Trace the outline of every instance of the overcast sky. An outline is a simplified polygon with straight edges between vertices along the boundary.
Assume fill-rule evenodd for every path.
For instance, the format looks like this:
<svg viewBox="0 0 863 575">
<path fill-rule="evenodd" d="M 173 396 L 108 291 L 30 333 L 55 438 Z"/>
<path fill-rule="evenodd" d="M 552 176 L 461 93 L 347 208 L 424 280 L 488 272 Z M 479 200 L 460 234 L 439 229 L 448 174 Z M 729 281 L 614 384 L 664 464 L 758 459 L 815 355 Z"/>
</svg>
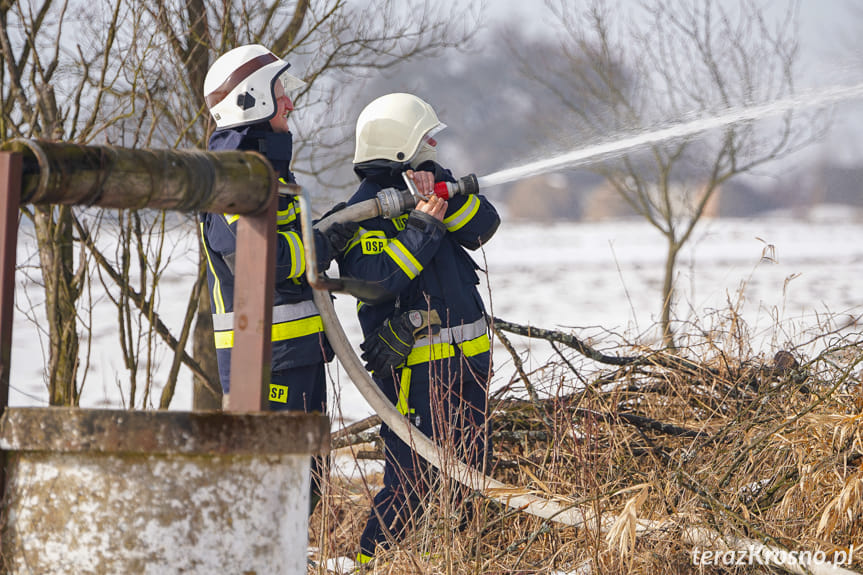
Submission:
<svg viewBox="0 0 863 575">
<path fill-rule="evenodd" d="M 810 91 L 833 85 L 856 85 L 863 82 L 863 0 L 799 0 L 800 46 L 797 90 Z M 863 99 L 838 105 L 833 109 L 836 119 L 827 140 L 821 148 L 840 161 L 851 162 L 863 162 Z M 482 15 L 484 24 L 515 23 L 533 33 L 546 33 L 556 25 L 543 0 L 486 0 Z M 786 12 L 791 0 L 752 0 L 764 8 L 766 14 L 779 18 Z M 639 0 L 617 0 L 622 7 L 632 9 Z M 738 5 L 741 0 L 716 0 L 730 6 Z M 586 6 L 591 0 L 577 0 Z M 471 0 L 454 0 L 474 4 Z"/>
<path fill-rule="evenodd" d="M 832 68 L 855 61 L 859 66 L 863 47 L 863 41 L 859 33 L 863 23 L 863 2 L 859 0 L 799 0 L 800 20 L 801 57 L 810 66 L 817 68 L 827 65 Z M 545 0 L 486 0 L 483 16 L 486 22 L 515 22 L 535 30 L 544 30 L 553 25 L 551 14 L 545 7 Z M 778 18 L 787 10 L 790 0 L 753 0 L 765 8 L 766 13 Z M 639 0 L 617 0 L 622 7 L 635 6 Z M 717 0 L 721 4 L 732 6 L 739 4 L 740 0 Z M 590 0 L 578 0 L 587 5 Z M 849 52 L 857 51 L 856 57 Z M 850 45 L 856 42 L 856 47 Z"/>
</svg>

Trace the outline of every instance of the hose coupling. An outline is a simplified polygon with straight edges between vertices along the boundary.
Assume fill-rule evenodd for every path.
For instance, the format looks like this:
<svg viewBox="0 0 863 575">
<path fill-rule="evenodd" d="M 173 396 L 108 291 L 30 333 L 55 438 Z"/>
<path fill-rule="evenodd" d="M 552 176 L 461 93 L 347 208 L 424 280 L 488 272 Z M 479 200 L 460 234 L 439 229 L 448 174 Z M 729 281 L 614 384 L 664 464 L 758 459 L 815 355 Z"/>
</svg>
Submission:
<svg viewBox="0 0 863 575">
<path fill-rule="evenodd" d="M 408 209 L 413 208 L 417 202 L 409 190 L 400 190 L 393 188 L 387 188 L 378 192 L 376 198 L 379 205 L 381 218 L 390 219 L 394 219 L 403 213 Z"/>
</svg>

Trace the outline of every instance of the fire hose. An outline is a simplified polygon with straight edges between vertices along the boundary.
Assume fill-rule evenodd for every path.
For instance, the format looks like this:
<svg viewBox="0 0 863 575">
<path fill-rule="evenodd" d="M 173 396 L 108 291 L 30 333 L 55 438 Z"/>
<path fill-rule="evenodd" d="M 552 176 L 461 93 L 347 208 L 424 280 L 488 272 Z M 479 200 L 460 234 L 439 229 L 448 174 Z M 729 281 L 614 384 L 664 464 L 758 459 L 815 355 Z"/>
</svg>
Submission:
<svg viewBox="0 0 863 575">
<path fill-rule="evenodd" d="M 314 289 L 313 295 L 328 339 L 340 362 L 357 388 L 372 408 L 396 435 L 435 468 L 472 490 L 501 504 L 537 517 L 570 526 L 608 531 L 617 518 L 596 515 L 564 500 L 549 499 L 530 494 L 528 490 L 503 483 L 452 457 L 444 461 L 439 447 L 399 412 L 373 380 L 352 347 L 338 318 L 329 291 L 344 291 L 360 298 L 369 297 L 373 299 L 382 295 L 380 289 L 374 284 L 351 278 L 326 278 L 318 273 L 313 229 L 325 230 L 334 222 L 361 221 L 378 216 L 391 219 L 415 207 L 418 193 L 411 179 L 404 177 L 408 190 L 400 191 L 392 188 L 380 191 L 377 197 L 347 207 L 314 224 L 311 218 L 311 205 L 308 192 L 300 188 L 298 195 L 301 211 L 302 236 L 305 252 L 307 281 Z M 785 550 L 746 538 L 722 534 L 707 528 L 683 527 L 683 537 L 692 545 L 712 545 L 733 550 L 744 550 L 764 558 L 769 563 L 793 573 L 806 574 L 851 574 L 856 573 L 828 563 L 802 563 L 790 565 L 783 561 Z M 477 178 L 472 174 L 444 188 L 437 184 L 434 193 L 447 198 L 460 193 L 478 193 Z M 672 527 L 671 523 L 638 519 L 636 530 L 639 534 Z"/>
<path fill-rule="evenodd" d="M 459 461 L 443 461 L 438 446 L 400 414 L 373 380 L 354 351 L 339 321 L 328 290 L 351 291 L 355 284 L 345 282 L 348 278 L 329 279 L 320 277 L 316 268 L 315 245 L 312 229 L 324 230 L 335 221 L 360 221 L 378 216 L 389 218 L 395 217 L 416 205 L 416 192 L 411 183 L 406 191 L 391 189 L 383 190 L 377 197 L 348 207 L 333 214 L 313 225 L 311 219 L 310 199 L 304 188 L 299 195 L 303 238 L 306 254 L 306 275 L 310 284 L 314 289 L 314 300 L 319 310 L 328 340 L 349 376 L 368 403 L 394 433 L 437 469 L 442 470 L 470 489 L 490 495 L 504 505 L 523 510 L 539 517 L 577 526 L 584 524 L 585 517 L 581 509 L 563 505 L 556 501 L 539 498 L 529 494 L 513 495 L 512 487 L 485 475 Z M 493 494 L 495 490 L 506 490 L 510 495 L 495 498 Z"/>
</svg>

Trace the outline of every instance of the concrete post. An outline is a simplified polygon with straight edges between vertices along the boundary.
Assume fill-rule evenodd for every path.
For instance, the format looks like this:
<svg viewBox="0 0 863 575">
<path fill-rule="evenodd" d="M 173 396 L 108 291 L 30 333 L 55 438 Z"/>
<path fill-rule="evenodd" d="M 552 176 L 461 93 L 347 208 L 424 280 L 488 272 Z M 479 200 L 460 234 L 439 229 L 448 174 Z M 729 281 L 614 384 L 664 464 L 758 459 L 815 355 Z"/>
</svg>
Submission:
<svg viewBox="0 0 863 575">
<path fill-rule="evenodd" d="M 310 454 L 325 454 L 329 449 L 329 421 L 324 415 L 296 413 L 245 413 L 94 410 L 71 408 L 8 408 L 0 423 L 0 447 L 7 452 L 8 459 L 2 555 L 9 573 L 67 574 L 71 573 L 210 574 L 266 575 L 306 573 L 307 523 Z"/>
</svg>

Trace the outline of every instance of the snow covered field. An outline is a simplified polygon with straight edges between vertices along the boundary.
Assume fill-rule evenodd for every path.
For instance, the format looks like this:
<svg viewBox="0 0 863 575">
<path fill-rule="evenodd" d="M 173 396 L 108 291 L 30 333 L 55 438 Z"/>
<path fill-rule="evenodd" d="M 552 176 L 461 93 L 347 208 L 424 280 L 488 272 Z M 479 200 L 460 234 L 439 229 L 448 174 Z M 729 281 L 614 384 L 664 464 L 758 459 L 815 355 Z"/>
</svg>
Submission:
<svg viewBox="0 0 863 575">
<path fill-rule="evenodd" d="M 863 312 L 863 244 L 860 240 L 863 215 L 844 208 L 822 211 L 805 222 L 778 213 L 762 219 L 703 221 L 678 265 L 676 319 L 696 322 L 707 329 L 719 311 L 737 304 L 753 335 L 755 349 L 769 353 L 787 340 L 819 325 L 828 314 L 837 316 L 837 323 L 854 322 Z M 595 336 L 594 345 L 615 347 L 623 341 L 655 342 L 665 248 L 660 234 L 641 221 L 542 224 L 504 220 L 498 234 L 475 259 L 490 273 L 481 291 L 492 314 L 507 321 L 570 331 L 583 338 Z M 116 323 L 116 309 L 94 286 L 93 348 L 80 404 L 87 407 L 122 407 L 128 395 L 128 377 L 122 365 Z M 40 341 L 39 328 L 21 311 L 35 304 L 36 322 L 40 316 L 40 289 L 19 272 L 13 340 L 10 405 L 47 405 L 43 368 L 44 341 Z M 160 315 L 173 330 L 179 328 L 192 282 L 198 240 L 190 227 L 172 231 L 173 258 L 162 281 Z M 369 414 L 371 410 L 338 366 L 333 363 L 331 399 L 334 419 L 355 420 Z M 339 295 L 335 303 L 349 338 L 358 344 L 361 339 L 352 296 Z M 520 349 L 532 348 L 526 368 L 542 366 L 553 352 L 539 343 L 510 336 Z M 191 374 L 183 370 L 171 409 L 191 409 Z M 494 385 L 506 384 L 513 372 L 507 351 L 495 346 L 496 373 Z M 24 229 L 19 238 L 19 265 L 36 265 L 32 240 Z M 171 359 L 162 349 L 160 374 L 167 373 Z M 149 403 L 157 405 L 160 391 L 157 384 Z M 773 329 L 778 320 L 784 329 Z"/>
</svg>

